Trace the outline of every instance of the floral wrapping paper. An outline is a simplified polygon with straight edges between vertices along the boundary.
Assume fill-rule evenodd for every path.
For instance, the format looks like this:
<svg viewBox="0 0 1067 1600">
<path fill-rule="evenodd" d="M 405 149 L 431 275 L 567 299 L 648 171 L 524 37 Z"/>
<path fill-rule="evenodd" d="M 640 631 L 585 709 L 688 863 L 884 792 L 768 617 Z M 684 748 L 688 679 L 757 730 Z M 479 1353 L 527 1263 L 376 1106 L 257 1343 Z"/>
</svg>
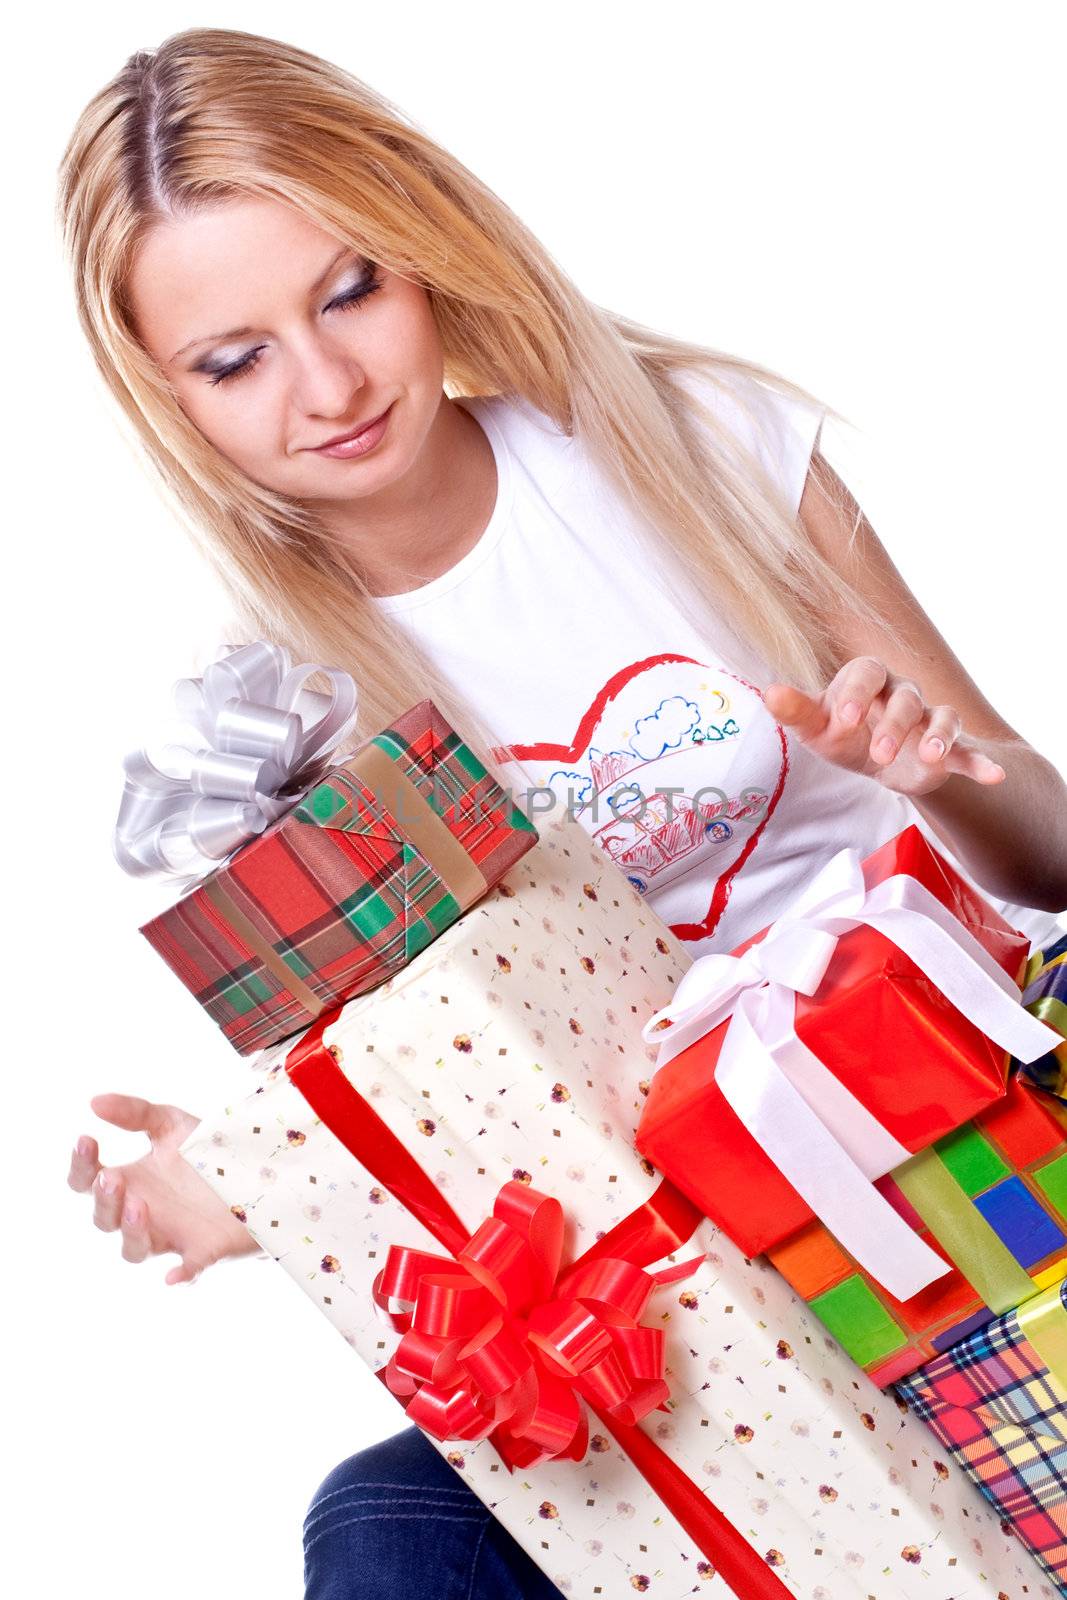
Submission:
<svg viewBox="0 0 1067 1600">
<path fill-rule="evenodd" d="M 409 1149 L 472 1231 L 490 1212 L 499 1187 L 515 1177 L 560 1200 L 569 1218 L 569 1258 L 649 1198 L 660 1179 L 631 1143 L 656 1052 L 640 1041 L 640 1023 L 666 1000 L 690 957 L 589 835 L 566 816 L 544 825 L 538 845 L 479 904 L 376 992 L 349 1001 L 324 1035 L 349 1079 Z M 1017 1600 L 1056 1592 L 917 1417 L 859 1372 L 806 1306 L 764 1260 L 749 1261 L 708 1221 L 678 1253 L 707 1257 L 690 1279 L 657 1291 L 645 1316 L 666 1328 L 671 1405 L 642 1425 L 715 1503 L 799 1600 Z M 256 1057 L 258 1083 L 245 1099 L 202 1123 L 180 1148 L 373 1371 L 383 1368 L 398 1338 L 375 1314 L 370 1290 L 391 1243 L 440 1252 L 440 1246 L 316 1117 L 284 1072 L 291 1040 Z M 735 1595 L 594 1418 L 587 1457 L 509 1473 L 489 1443 L 435 1446 L 567 1597 L 707 1594 L 720 1600 Z M 351 1402 L 356 1411 L 360 1379 L 354 1366 Z"/>
</svg>

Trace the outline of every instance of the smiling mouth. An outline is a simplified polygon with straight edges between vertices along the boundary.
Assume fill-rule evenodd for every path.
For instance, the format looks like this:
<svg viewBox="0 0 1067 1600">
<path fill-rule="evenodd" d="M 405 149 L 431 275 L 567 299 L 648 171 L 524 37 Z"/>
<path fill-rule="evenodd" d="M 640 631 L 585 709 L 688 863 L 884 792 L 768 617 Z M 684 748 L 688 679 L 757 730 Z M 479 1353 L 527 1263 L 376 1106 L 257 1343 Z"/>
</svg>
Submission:
<svg viewBox="0 0 1067 1600">
<path fill-rule="evenodd" d="M 390 408 L 387 406 L 386 410 L 353 429 L 310 448 L 314 450 L 325 449 L 357 438 L 382 420 Z"/>
</svg>

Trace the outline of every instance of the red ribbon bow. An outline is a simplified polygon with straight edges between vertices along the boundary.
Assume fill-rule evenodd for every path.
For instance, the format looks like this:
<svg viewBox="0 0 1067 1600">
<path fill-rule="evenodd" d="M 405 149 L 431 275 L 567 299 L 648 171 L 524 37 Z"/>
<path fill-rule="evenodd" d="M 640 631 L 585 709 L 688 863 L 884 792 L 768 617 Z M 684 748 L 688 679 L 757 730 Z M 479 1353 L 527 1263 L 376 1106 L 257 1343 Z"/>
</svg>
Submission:
<svg viewBox="0 0 1067 1600">
<path fill-rule="evenodd" d="M 513 1180 L 502 1187 L 489 1217 L 452 1259 L 393 1245 L 374 1285 L 374 1300 L 403 1336 L 383 1375 L 389 1390 L 404 1402 L 409 1419 L 440 1440 L 477 1440 L 488 1436 L 509 1467 L 529 1467 L 554 1457 L 582 1460 L 588 1448 L 588 1426 L 579 1396 L 623 1425 L 633 1425 L 670 1398 L 664 1375 L 663 1329 L 639 1324 L 655 1287 L 690 1275 L 704 1257 L 650 1273 L 626 1259 L 611 1256 L 581 1261 L 560 1273 L 565 1222 L 560 1202 Z"/>
<path fill-rule="evenodd" d="M 703 1258 L 649 1275 L 638 1265 L 664 1259 L 688 1240 L 701 1219 L 698 1209 L 667 1181 L 559 1275 L 564 1220 L 558 1203 L 514 1181 L 503 1185 L 491 1217 L 472 1237 L 432 1180 L 347 1078 L 322 1036 L 338 1012 L 325 1014 L 300 1037 L 286 1059 L 286 1072 L 325 1124 L 451 1254 L 451 1258 L 393 1246 L 374 1286 L 375 1301 L 404 1336 L 381 1377 L 406 1389 L 407 1413 L 439 1439 L 492 1435 L 492 1444 L 511 1469 L 559 1455 L 581 1459 L 587 1431 L 577 1396 L 583 1396 L 620 1447 L 734 1592 L 748 1600 L 790 1600 L 790 1590 L 682 1469 L 635 1421 L 666 1399 L 660 1332 L 637 1323 L 654 1286 L 688 1275 Z M 599 1403 L 607 1392 L 613 1407 Z"/>
</svg>

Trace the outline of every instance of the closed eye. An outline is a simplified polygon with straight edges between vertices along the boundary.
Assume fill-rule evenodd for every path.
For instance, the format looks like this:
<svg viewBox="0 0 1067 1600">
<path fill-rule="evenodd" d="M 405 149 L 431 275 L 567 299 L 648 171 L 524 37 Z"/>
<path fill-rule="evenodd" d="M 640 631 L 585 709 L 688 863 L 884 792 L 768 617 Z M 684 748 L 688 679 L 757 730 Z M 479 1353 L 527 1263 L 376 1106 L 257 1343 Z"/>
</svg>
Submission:
<svg viewBox="0 0 1067 1600">
<path fill-rule="evenodd" d="M 250 352 L 238 362 L 215 372 L 210 378 L 212 386 L 225 382 L 243 373 L 253 370 L 266 346 L 259 346 Z"/>
<path fill-rule="evenodd" d="M 332 309 L 347 310 L 358 305 L 384 286 L 371 267 L 369 274 L 355 286 L 332 299 L 323 310 L 328 311 Z M 266 347 L 261 345 L 251 351 L 239 361 L 217 371 L 205 369 L 209 374 L 212 387 L 253 371 Z"/>
<path fill-rule="evenodd" d="M 375 275 L 372 268 L 370 275 L 351 289 L 336 297 L 328 303 L 325 309 L 329 310 L 333 308 L 345 309 L 358 304 L 383 287 L 382 282 Z"/>
</svg>

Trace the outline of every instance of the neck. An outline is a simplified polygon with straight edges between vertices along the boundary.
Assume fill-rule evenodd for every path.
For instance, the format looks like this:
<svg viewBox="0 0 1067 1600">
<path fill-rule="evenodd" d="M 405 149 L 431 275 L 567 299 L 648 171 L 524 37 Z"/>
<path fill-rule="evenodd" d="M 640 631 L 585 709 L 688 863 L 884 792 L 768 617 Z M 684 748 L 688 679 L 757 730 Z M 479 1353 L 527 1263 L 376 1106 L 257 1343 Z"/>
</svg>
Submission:
<svg viewBox="0 0 1067 1600">
<path fill-rule="evenodd" d="M 488 524 L 497 496 L 496 469 L 491 444 L 477 421 L 445 395 L 415 460 L 404 474 L 375 497 L 320 503 L 317 509 L 330 532 L 346 546 L 370 594 L 382 597 L 416 588 L 447 572 L 474 546 Z"/>
</svg>

